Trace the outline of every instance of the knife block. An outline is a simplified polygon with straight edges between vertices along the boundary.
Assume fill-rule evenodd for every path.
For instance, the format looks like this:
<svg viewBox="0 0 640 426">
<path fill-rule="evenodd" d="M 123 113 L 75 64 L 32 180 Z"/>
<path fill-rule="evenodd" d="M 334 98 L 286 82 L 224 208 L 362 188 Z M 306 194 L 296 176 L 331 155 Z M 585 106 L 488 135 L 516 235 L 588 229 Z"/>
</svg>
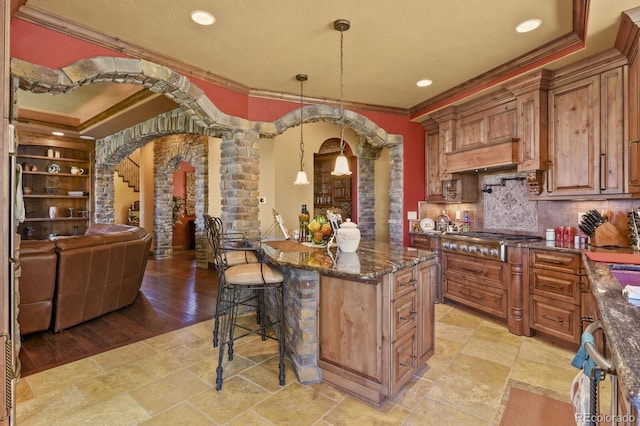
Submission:
<svg viewBox="0 0 640 426">
<path fill-rule="evenodd" d="M 628 239 L 622 235 L 616 227 L 610 222 L 605 222 L 596 228 L 594 234 L 591 239 L 591 245 L 598 247 L 612 246 L 621 247 L 629 247 Z"/>
</svg>

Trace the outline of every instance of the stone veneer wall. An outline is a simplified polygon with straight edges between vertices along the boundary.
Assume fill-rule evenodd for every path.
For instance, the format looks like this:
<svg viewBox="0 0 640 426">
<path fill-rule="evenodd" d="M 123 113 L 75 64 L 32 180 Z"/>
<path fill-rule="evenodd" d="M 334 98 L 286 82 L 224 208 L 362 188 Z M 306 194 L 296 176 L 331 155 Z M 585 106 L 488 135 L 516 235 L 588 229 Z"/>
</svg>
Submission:
<svg viewBox="0 0 640 426">
<path fill-rule="evenodd" d="M 258 229 L 257 184 L 259 178 L 259 154 L 257 143 L 259 137 L 274 137 L 290 128 L 299 125 L 303 118 L 305 123 L 323 121 L 340 124 L 340 109 L 326 105 L 311 105 L 296 109 L 273 122 L 255 122 L 227 115 L 220 111 L 204 93 L 186 77 L 166 67 L 145 60 L 107 57 L 98 57 L 82 60 L 57 70 L 15 59 L 11 62 L 11 72 L 21 89 L 39 93 L 66 93 L 80 86 L 98 82 L 124 83 L 141 85 L 152 91 L 164 94 L 180 106 L 180 110 L 161 115 L 117 134 L 96 142 L 96 202 L 94 220 L 99 223 L 110 223 L 114 220 L 113 207 L 114 192 L 112 179 L 107 176 L 116 164 L 136 149 L 157 138 L 180 133 L 192 133 L 221 137 L 223 141 L 221 172 L 222 176 L 221 188 L 223 193 L 222 219 L 227 229 L 247 231 Z M 390 244 L 403 245 L 403 193 L 402 136 L 390 135 L 369 119 L 350 110 L 345 110 L 344 123 L 358 134 L 356 156 L 364 155 L 357 174 L 363 182 L 357 186 L 367 191 L 372 185 L 373 165 L 367 153 L 367 146 L 374 150 L 385 147 L 390 149 Z M 359 223 L 364 222 L 364 239 L 375 239 L 375 231 L 370 229 L 375 201 L 359 190 L 358 199 Z M 170 249 L 165 248 L 167 211 L 158 211 L 156 216 L 154 233 L 160 246 L 156 252 L 157 257 L 170 255 Z M 197 247 L 203 248 L 204 228 L 201 218 L 196 224 Z M 202 186 L 206 181 L 196 179 L 197 193 L 207 195 Z M 157 198 L 156 210 L 168 209 L 167 204 Z M 202 200 L 203 206 L 208 206 L 208 200 Z M 205 267 L 200 260 L 197 265 Z"/>
</svg>

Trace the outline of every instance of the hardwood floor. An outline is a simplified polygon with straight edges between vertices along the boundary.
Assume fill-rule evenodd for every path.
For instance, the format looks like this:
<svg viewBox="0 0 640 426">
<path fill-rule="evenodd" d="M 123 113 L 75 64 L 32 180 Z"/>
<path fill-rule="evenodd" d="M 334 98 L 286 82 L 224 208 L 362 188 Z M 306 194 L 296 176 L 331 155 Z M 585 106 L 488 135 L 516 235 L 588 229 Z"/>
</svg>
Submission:
<svg viewBox="0 0 640 426">
<path fill-rule="evenodd" d="M 22 337 L 22 348 L 19 355 L 22 367 L 22 377 L 148 338 L 210 319 L 215 314 L 216 282 L 215 268 L 205 269 L 196 267 L 195 252 L 191 250 L 174 252 L 173 258 L 157 260 L 149 258 L 141 290 L 133 304 L 129 306 L 58 333 L 51 331 L 34 333 Z"/>
</svg>

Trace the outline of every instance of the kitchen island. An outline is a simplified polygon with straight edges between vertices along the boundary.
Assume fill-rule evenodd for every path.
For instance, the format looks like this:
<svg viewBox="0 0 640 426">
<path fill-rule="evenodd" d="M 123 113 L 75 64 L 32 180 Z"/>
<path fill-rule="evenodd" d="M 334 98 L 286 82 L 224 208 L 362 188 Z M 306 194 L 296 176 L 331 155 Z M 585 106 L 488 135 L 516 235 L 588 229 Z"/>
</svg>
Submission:
<svg viewBox="0 0 640 426">
<path fill-rule="evenodd" d="M 634 424 L 639 424 L 638 413 L 640 409 L 640 307 L 629 302 L 622 294 L 622 286 L 610 271 L 607 263 L 591 261 L 587 256 L 583 256 L 584 265 L 597 303 L 602 327 L 607 337 L 607 344 L 612 356 L 618 377 L 619 387 L 622 399 L 617 402 L 627 401 L 626 406 L 619 406 L 623 413 L 631 413 L 635 419 Z"/>
<path fill-rule="evenodd" d="M 288 354 L 299 381 L 303 383 L 325 382 L 375 405 L 379 406 L 398 393 L 415 373 L 424 368 L 434 349 L 434 281 L 436 274 L 435 254 L 429 251 L 395 246 L 383 243 L 361 241 L 357 253 L 341 253 L 334 247 L 330 249 L 289 241 L 265 241 L 263 247 L 268 260 L 282 269 L 285 276 L 286 341 Z"/>
</svg>

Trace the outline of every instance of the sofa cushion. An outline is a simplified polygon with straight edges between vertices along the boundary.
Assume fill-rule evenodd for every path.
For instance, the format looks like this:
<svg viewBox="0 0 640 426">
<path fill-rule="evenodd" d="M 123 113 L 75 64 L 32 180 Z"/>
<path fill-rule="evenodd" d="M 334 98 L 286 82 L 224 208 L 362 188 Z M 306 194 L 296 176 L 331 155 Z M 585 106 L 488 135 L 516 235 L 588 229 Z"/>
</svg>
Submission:
<svg viewBox="0 0 640 426">
<path fill-rule="evenodd" d="M 55 242 L 47 240 L 29 240 L 20 242 L 19 253 L 19 266 L 17 270 L 18 280 L 18 302 L 19 306 L 18 319 L 21 335 L 49 329 L 51 323 L 53 306 L 53 300 L 55 284 L 57 256 L 55 250 Z"/>
</svg>

